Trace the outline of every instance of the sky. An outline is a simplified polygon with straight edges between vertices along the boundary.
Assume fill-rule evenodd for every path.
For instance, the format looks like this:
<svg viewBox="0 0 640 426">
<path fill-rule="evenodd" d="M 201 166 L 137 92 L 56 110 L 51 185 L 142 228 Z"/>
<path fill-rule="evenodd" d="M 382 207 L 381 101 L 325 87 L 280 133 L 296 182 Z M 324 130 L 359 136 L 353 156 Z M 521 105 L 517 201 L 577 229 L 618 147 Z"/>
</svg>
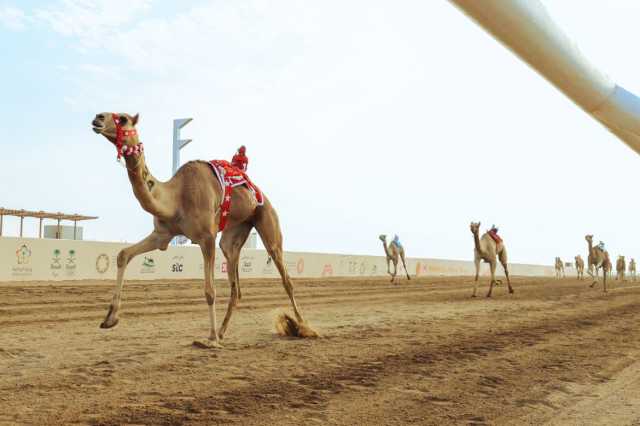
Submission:
<svg viewBox="0 0 640 426">
<path fill-rule="evenodd" d="M 0 149 L 0 207 L 98 215 L 101 219 L 85 224 L 85 239 L 137 242 L 152 230 L 152 218 L 140 208 L 112 145 L 92 132 L 90 123 L 96 113 L 106 111 L 140 113 L 139 131 L 151 172 L 162 181 L 171 178 L 172 119 L 194 117 L 181 136 L 195 140 L 182 151 L 182 160 L 230 158 L 241 143 L 247 146 L 250 176 L 265 192 L 279 213 L 287 250 L 381 255 L 380 234 L 399 234 L 409 257 L 472 259 L 473 243 L 468 223 L 481 220 L 483 229 L 496 223 L 505 240 L 511 262 L 551 264 L 556 255 L 570 261 L 577 254 L 586 255 L 585 233 L 605 242 L 611 255 L 640 256 L 637 185 L 639 157 L 447 1 L 328 1 L 204 0 L 175 2 L 168 0 L 58 0 L 48 1 L 0 0 Z M 636 52 L 640 3 L 635 0 L 544 0 L 551 15 L 596 66 L 627 89 L 640 94 L 640 60 Z M 18 221 L 5 219 L 5 235 L 18 235 Z M 26 220 L 25 236 L 37 236 L 37 220 Z"/>
</svg>

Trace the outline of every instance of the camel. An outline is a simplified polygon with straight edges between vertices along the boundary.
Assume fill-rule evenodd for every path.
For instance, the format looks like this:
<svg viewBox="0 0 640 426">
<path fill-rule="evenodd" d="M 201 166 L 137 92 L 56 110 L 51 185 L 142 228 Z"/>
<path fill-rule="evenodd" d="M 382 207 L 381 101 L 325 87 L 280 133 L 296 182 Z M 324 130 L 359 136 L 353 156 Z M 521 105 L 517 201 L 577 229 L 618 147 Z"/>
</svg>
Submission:
<svg viewBox="0 0 640 426">
<path fill-rule="evenodd" d="M 507 263 L 507 253 L 506 248 L 503 242 L 496 242 L 487 231 L 484 233 L 480 239 L 479 234 L 480 222 L 475 223 L 471 221 L 470 228 L 474 238 L 474 250 L 475 276 L 474 287 L 472 297 L 476 297 L 480 266 L 480 260 L 490 264 L 491 280 L 489 290 L 486 297 L 491 297 L 494 284 L 498 284 L 495 278 L 495 272 L 497 264 L 496 258 L 498 258 L 503 267 L 506 277 L 510 294 L 514 293 L 510 280 Z"/>
<path fill-rule="evenodd" d="M 608 252 L 598 247 L 593 247 L 593 235 L 586 235 L 585 238 L 588 244 L 588 266 L 589 264 L 588 273 L 594 280 L 590 286 L 591 287 L 598 283 L 598 271 L 601 267 L 603 271 L 603 292 L 607 292 L 606 284 L 607 274 L 611 269 L 611 264 Z M 595 271 L 595 277 L 593 272 L 593 271 Z"/>
<path fill-rule="evenodd" d="M 636 280 L 636 264 L 635 259 L 631 258 L 629 264 L 628 271 L 631 278 L 634 283 Z"/>
<path fill-rule="evenodd" d="M 154 229 L 147 237 L 135 244 L 120 251 L 117 257 L 117 283 L 107 315 L 100 328 L 111 328 L 117 325 L 126 266 L 136 256 L 158 249 L 164 251 L 175 236 L 184 235 L 200 247 L 204 261 L 204 294 L 208 306 L 210 330 L 208 341 L 194 342 L 207 347 L 220 348 L 234 309 L 241 298 L 238 264 L 241 250 L 251 231 L 255 227 L 269 255 L 273 260 L 279 272 L 285 290 L 290 300 L 296 319 L 288 318 L 289 322 L 294 321 L 300 328 L 296 330 L 298 337 L 314 337 L 318 335 L 306 323 L 295 300 L 293 286 L 285 266 L 282 247 L 283 239 L 277 213 L 265 196 L 263 205 L 259 206 L 253 193 L 245 186 L 237 186 L 231 193 L 231 209 L 225 217 L 227 224 L 222 234 L 219 245 L 228 263 L 227 273 L 231 291 L 226 314 L 219 331 L 217 327 L 216 309 L 216 290 L 214 286 L 214 266 L 217 236 L 222 218 L 221 207 L 223 200 L 223 190 L 209 163 L 202 161 L 192 161 L 183 165 L 168 182 L 160 182 L 149 172 L 142 147 L 135 128 L 139 121 L 139 115 L 105 113 L 98 113 L 92 123 L 93 131 L 103 136 L 117 147 L 118 158 L 123 157 L 134 195 L 142 208 L 154 217 Z"/>
<path fill-rule="evenodd" d="M 396 278 L 398 262 L 399 258 L 401 259 L 408 281 L 410 277 L 406 267 L 405 254 L 404 248 L 396 243 L 395 240 L 388 245 L 387 246 L 386 235 L 380 235 L 379 238 L 382 241 L 384 250 L 386 255 L 386 260 L 388 269 L 388 273 L 391 275 L 391 283 L 394 283 Z M 392 274 L 390 268 L 390 263 L 393 263 L 394 269 Z"/>
<path fill-rule="evenodd" d="M 579 254 L 574 258 L 575 260 L 575 265 L 577 273 L 577 279 L 579 280 L 583 280 L 584 278 L 584 261 Z"/>
<path fill-rule="evenodd" d="M 625 277 L 626 265 L 625 257 L 621 255 L 619 255 L 616 264 L 616 280 L 626 281 Z"/>
<path fill-rule="evenodd" d="M 564 278 L 566 277 L 565 273 L 564 264 L 561 259 L 560 257 L 556 257 L 555 260 L 555 264 L 556 278 Z"/>
</svg>

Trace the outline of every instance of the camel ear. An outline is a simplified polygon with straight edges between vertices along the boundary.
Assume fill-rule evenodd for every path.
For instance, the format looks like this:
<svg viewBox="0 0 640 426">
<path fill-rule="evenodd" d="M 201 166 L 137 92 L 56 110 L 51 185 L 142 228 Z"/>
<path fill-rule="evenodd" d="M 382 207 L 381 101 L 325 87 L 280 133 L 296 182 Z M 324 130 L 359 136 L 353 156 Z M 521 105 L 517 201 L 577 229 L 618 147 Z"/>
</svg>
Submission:
<svg viewBox="0 0 640 426">
<path fill-rule="evenodd" d="M 137 124 L 139 120 L 139 115 L 137 112 L 136 115 L 132 117 L 132 122 L 133 126 L 137 125 Z"/>
</svg>

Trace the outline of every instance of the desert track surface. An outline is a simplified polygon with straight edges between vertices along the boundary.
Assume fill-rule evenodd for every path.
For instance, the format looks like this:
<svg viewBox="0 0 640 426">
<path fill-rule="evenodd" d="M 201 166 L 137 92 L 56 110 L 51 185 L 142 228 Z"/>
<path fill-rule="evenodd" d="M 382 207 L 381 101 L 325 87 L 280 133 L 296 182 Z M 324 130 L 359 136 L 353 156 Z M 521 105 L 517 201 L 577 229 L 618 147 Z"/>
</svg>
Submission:
<svg viewBox="0 0 640 426">
<path fill-rule="evenodd" d="M 284 339 L 273 333 L 273 311 L 289 304 L 278 280 L 242 281 L 243 298 L 220 350 L 198 349 L 191 342 L 207 336 L 208 318 L 201 282 L 127 282 L 119 325 L 107 331 L 98 328 L 110 300 L 113 282 L 0 283 L 0 424 L 79 424 L 102 425 L 139 424 L 169 425 L 190 424 L 343 424 L 347 425 L 408 424 L 640 424 L 640 284 L 613 282 L 608 294 L 573 279 L 514 278 L 515 295 L 506 294 L 506 286 L 496 287 L 493 299 L 471 298 L 472 279 L 462 278 L 420 278 L 395 286 L 378 279 L 297 280 L 296 291 L 304 314 L 323 337 L 315 340 Z M 228 287 L 225 281 L 217 281 L 219 318 L 225 313 Z"/>
</svg>

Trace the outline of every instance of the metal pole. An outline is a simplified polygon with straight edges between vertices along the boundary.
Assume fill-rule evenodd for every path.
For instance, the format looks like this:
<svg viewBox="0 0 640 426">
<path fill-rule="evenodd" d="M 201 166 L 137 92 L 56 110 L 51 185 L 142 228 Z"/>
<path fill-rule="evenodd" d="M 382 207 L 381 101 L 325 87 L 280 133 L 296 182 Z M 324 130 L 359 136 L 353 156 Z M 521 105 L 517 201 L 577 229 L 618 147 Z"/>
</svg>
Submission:
<svg viewBox="0 0 640 426">
<path fill-rule="evenodd" d="M 172 175 L 176 175 L 175 174 L 180 166 L 180 150 L 192 141 L 192 139 L 180 139 L 180 130 L 193 120 L 190 118 L 185 118 L 183 119 L 174 119 L 173 122 L 173 156 Z"/>
<path fill-rule="evenodd" d="M 42 238 L 42 232 L 43 218 L 40 218 L 39 221 L 39 238 Z"/>
<path fill-rule="evenodd" d="M 57 226 L 56 239 L 61 239 L 61 227 L 60 225 L 61 219 L 58 219 Z"/>
<path fill-rule="evenodd" d="M 23 237 L 23 228 L 24 216 L 21 216 L 20 221 L 20 237 Z"/>
<path fill-rule="evenodd" d="M 77 221 L 78 220 L 74 221 L 74 240 L 76 240 L 77 230 Z"/>
<path fill-rule="evenodd" d="M 193 120 L 191 118 L 185 118 L 181 119 L 173 119 L 173 142 L 172 146 L 173 152 L 172 161 L 172 176 L 176 174 L 177 171 L 180 166 L 180 150 L 190 143 L 193 139 L 180 139 L 180 130 Z M 171 245 L 177 245 L 177 237 L 172 240 Z"/>
<path fill-rule="evenodd" d="M 0 215 L 0 236 L 2 236 L 3 228 L 3 221 L 4 215 Z"/>
</svg>

